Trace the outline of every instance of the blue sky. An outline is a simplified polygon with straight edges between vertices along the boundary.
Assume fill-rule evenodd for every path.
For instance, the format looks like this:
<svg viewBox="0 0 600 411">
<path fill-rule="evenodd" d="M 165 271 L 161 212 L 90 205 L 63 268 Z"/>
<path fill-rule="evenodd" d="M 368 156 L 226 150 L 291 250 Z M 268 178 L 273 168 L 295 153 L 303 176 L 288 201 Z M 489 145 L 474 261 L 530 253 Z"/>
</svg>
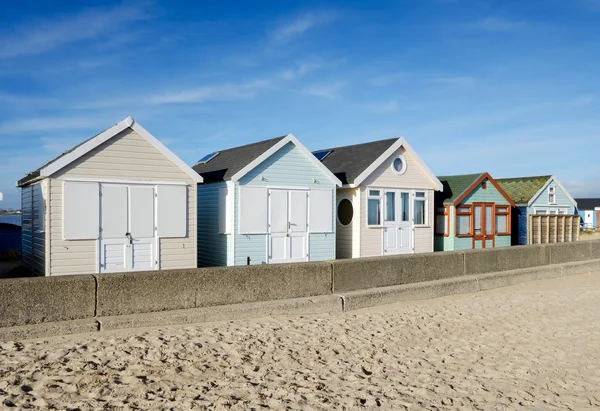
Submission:
<svg viewBox="0 0 600 411">
<path fill-rule="evenodd" d="M 190 165 L 209 152 L 293 132 L 310 150 L 404 135 L 437 175 L 489 171 L 494 177 L 555 174 L 575 196 L 600 196 L 600 46 L 600 0 L 542 0 L 512 1 L 422 0 L 418 1 L 270 2 L 154 2 L 33 1 L 4 3 L 0 17 L 0 189 L 6 196 L 0 207 L 18 207 L 20 200 L 14 182 L 61 152 L 131 115 Z"/>
</svg>

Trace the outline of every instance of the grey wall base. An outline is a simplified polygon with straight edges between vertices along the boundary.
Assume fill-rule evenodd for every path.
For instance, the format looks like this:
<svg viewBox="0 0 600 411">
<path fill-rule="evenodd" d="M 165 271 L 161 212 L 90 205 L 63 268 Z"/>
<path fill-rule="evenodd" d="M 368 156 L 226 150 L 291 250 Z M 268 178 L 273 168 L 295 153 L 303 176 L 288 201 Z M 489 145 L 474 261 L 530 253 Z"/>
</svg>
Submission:
<svg viewBox="0 0 600 411">
<path fill-rule="evenodd" d="M 326 295 L 198 308 L 100 317 L 67 321 L 49 322 L 29 325 L 0 328 L 0 340 L 5 341 L 47 337 L 59 335 L 99 332 L 128 328 L 164 326 L 168 325 L 237 320 L 270 316 L 295 315 L 329 313 L 333 314 L 380 305 L 389 304 L 412 300 L 434 298 L 463 293 L 472 293 L 534 281 L 587 273 L 600 273 L 600 259 L 584 261 L 473 275 L 465 275 L 446 279 L 394 286 L 376 288 Z"/>
</svg>

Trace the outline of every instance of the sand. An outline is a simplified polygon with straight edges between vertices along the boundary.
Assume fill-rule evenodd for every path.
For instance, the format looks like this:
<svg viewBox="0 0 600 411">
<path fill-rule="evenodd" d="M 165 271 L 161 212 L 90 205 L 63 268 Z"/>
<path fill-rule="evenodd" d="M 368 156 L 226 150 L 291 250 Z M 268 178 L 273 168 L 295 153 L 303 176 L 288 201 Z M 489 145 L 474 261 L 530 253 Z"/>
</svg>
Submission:
<svg viewBox="0 0 600 411">
<path fill-rule="evenodd" d="M 164 327 L 156 330 L 142 329 L 4 343 L 0 344 L 0 404 L 7 408 L 12 406 L 48 409 L 291 409 L 314 409 L 507 410 L 600 409 L 600 272 L 528 284 L 486 292 L 391 305 L 334 316 L 324 315 L 270 318 L 248 321 Z"/>
</svg>

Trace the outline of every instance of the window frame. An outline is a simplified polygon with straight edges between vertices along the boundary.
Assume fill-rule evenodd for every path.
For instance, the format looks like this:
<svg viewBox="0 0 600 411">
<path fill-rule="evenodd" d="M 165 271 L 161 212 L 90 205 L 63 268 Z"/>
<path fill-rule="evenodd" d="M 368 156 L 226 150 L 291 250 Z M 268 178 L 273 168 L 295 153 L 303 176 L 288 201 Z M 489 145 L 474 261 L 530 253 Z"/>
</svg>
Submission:
<svg viewBox="0 0 600 411">
<path fill-rule="evenodd" d="M 557 204 L 556 199 L 556 187 L 552 185 L 548 186 L 548 204 L 554 205 Z"/>
<path fill-rule="evenodd" d="M 494 235 L 511 235 L 511 205 L 500 205 L 494 204 L 494 215 L 493 219 L 494 223 Z M 496 223 L 496 216 L 506 216 L 506 232 L 498 232 L 498 226 Z M 504 212 L 498 211 L 498 208 L 504 208 L 507 210 Z"/>
<path fill-rule="evenodd" d="M 398 175 L 402 175 L 406 172 L 407 168 L 407 163 L 405 158 L 403 155 L 399 154 L 400 155 L 395 156 L 392 161 L 391 164 L 391 168 L 394 173 Z M 394 166 L 394 164 L 397 159 L 400 159 L 402 163 L 402 167 L 400 170 L 396 170 Z"/>
<path fill-rule="evenodd" d="M 443 212 L 439 212 L 442 207 L 436 207 L 434 214 L 434 235 L 442 236 L 447 237 L 450 235 L 450 229 L 449 225 L 450 221 L 450 207 L 446 205 L 443 208 Z M 438 227 L 437 218 L 439 216 L 444 216 L 445 223 L 444 232 L 442 233 L 438 231 L 439 225 Z"/>
<path fill-rule="evenodd" d="M 459 238 L 472 237 L 474 236 L 474 232 L 473 209 L 473 204 L 469 205 L 463 205 L 455 206 L 455 236 Z M 458 234 L 458 216 L 469 215 L 469 233 L 465 234 Z M 460 208 L 468 208 L 469 212 L 459 211 Z"/>
<path fill-rule="evenodd" d="M 367 188 L 366 211 L 366 221 L 367 227 L 378 228 L 383 227 L 383 214 L 382 205 L 383 201 L 382 194 L 384 190 L 382 189 L 371 188 Z M 379 224 L 369 224 L 369 200 L 374 200 L 374 199 L 378 200 Z M 372 195 L 370 191 L 377 191 L 379 195 Z"/>
<path fill-rule="evenodd" d="M 429 199 L 428 192 L 419 190 L 413 190 L 413 210 L 412 214 L 413 214 L 412 222 L 414 227 L 429 227 L 428 214 L 428 203 Z M 415 220 L 416 210 L 416 205 L 417 201 L 424 203 L 423 223 L 417 224 Z M 423 193 L 425 197 L 417 197 L 417 193 Z"/>
</svg>

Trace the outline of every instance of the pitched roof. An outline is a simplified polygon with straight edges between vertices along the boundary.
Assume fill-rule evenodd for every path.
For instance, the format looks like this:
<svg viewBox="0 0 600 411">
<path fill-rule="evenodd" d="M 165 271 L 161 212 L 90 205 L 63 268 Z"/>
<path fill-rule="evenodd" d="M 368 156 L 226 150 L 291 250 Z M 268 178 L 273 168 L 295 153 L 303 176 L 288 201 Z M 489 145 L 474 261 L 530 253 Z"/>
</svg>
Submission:
<svg viewBox="0 0 600 411">
<path fill-rule="evenodd" d="M 435 193 L 435 203 L 454 204 L 456 200 L 480 178 L 487 173 L 477 173 L 475 174 L 471 174 L 447 176 L 438 176 L 438 178 L 441 182 L 443 186 L 443 191 Z"/>
<path fill-rule="evenodd" d="M 219 151 L 217 155 L 206 163 L 200 164 L 196 164 L 191 168 L 203 177 L 205 183 L 219 181 L 224 181 L 231 180 L 231 177 L 244 168 L 271 148 L 287 136 L 280 136 L 280 137 Z"/>
<path fill-rule="evenodd" d="M 578 198 L 574 200 L 577 202 L 577 208 L 580 210 L 592 210 L 596 208 L 596 207 L 600 207 L 600 198 Z"/>
<path fill-rule="evenodd" d="M 512 198 L 515 203 L 519 204 L 528 203 L 544 186 L 552 176 L 550 175 L 543 176 L 538 176 L 524 177 L 510 178 L 496 179 L 496 181 L 508 195 Z"/>
<path fill-rule="evenodd" d="M 341 147 L 319 150 L 318 151 L 332 150 L 330 154 L 325 157 L 321 162 L 344 184 L 353 184 L 356 178 L 370 166 L 388 149 L 399 139 L 393 138 L 391 139 L 381 140 L 372 142 Z"/>
<path fill-rule="evenodd" d="M 133 130 L 177 166 L 191 178 L 197 182 L 202 182 L 202 178 L 196 173 L 184 162 L 160 142 L 131 117 L 128 117 L 111 127 L 64 152 L 33 172 L 29 173 L 22 179 L 17 182 L 17 186 L 22 187 L 31 183 L 40 178 L 48 177 L 65 167 L 84 155 L 115 137 L 125 130 L 129 128 Z"/>
</svg>

